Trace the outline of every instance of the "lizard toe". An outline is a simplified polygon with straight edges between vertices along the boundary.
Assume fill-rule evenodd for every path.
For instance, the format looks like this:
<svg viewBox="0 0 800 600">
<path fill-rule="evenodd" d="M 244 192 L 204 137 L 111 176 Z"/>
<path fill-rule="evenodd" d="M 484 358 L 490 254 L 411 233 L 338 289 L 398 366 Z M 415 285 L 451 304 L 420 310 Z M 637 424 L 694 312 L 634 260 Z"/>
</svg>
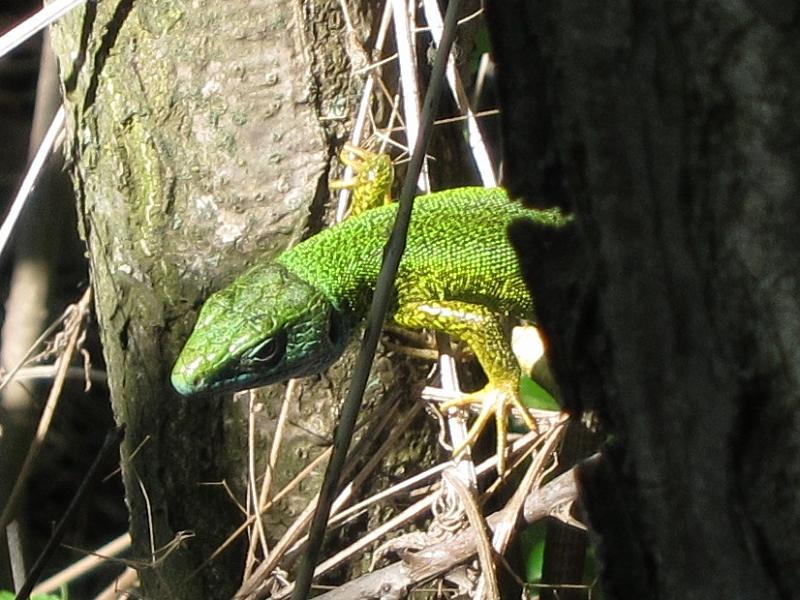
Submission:
<svg viewBox="0 0 800 600">
<path fill-rule="evenodd" d="M 495 417 L 497 433 L 497 469 L 499 474 L 504 474 L 507 443 L 507 429 L 508 413 L 515 408 L 520 414 L 527 427 L 533 431 L 538 431 L 537 424 L 521 401 L 518 384 L 510 382 L 491 382 L 480 390 L 462 397 L 444 402 L 441 407 L 444 411 L 457 408 L 467 408 L 472 405 L 479 404 L 480 408 L 477 418 L 470 428 L 466 438 L 453 452 L 454 457 L 460 456 L 468 446 L 473 445 L 493 416 Z"/>
</svg>

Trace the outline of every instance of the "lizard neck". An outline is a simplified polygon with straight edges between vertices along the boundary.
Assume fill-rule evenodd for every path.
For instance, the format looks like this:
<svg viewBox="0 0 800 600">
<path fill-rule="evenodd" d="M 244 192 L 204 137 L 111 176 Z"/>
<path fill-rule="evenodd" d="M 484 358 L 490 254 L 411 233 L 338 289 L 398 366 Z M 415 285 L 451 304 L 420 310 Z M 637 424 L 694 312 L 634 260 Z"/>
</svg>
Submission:
<svg viewBox="0 0 800 600">
<path fill-rule="evenodd" d="M 388 238 L 396 206 L 388 205 L 349 219 L 306 240 L 281 254 L 277 261 L 282 264 L 300 278 L 320 289 L 337 310 L 358 320 L 366 314 L 380 268 L 384 245 Z"/>
</svg>

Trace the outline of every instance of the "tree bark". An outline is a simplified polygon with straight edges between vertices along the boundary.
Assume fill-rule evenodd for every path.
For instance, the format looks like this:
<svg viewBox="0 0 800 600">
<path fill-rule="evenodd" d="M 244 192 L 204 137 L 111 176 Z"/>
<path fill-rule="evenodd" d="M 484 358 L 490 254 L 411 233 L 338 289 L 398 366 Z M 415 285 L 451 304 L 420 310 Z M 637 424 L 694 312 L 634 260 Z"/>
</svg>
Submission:
<svg viewBox="0 0 800 600">
<path fill-rule="evenodd" d="M 82 233 L 87 243 L 115 415 L 127 428 L 121 452 L 135 559 L 143 562 L 138 571 L 148 598 L 229 597 L 241 578 L 241 544 L 206 565 L 209 556 L 243 519 L 222 485 L 207 485 L 226 481 L 241 501 L 247 464 L 247 403 L 216 397 L 184 400 L 172 391 L 167 380 L 178 349 L 187 337 L 202 300 L 259 257 L 269 257 L 321 227 L 329 218 L 327 175 L 333 153 L 331 146 L 350 116 L 353 87 L 339 2 L 330 0 L 293 4 L 278 0 L 174 2 L 112 0 L 94 3 L 66 18 L 53 30 L 69 114 L 69 141 Z M 272 490 L 289 481 L 329 437 L 339 397 L 346 391 L 347 370 L 340 366 L 329 374 L 328 385 L 304 386 L 290 408 L 288 429 Z M 272 386 L 258 394 L 258 447 L 267 449 L 285 387 Z M 268 523 L 274 536 L 301 510 L 315 486 L 308 484 L 282 502 L 283 512 Z M 183 531 L 194 535 L 170 547 Z M 381 380 L 374 394 L 386 387 Z"/>
<path fill-rule="evenodd" d="M 508 187 L 536 206 L 561 206 L 575 214 L 572 225 L 554 233 L 520 225 L 511 232 L 520 249 L 559 386 L 571 411 L 598 410 L 610 432 L 606 465 L 583 473 L 584 499 L 604 557 L 606 590 L 615 598 L 790 598 L 800 583 L 800 451 L 800 273 L 798 111 L 800 11 L 794 3 L 669 1 L 650 3 L 544 0 L 490 3 L 487 9 L 497 61 L 506 143 Z"/>
</svg>

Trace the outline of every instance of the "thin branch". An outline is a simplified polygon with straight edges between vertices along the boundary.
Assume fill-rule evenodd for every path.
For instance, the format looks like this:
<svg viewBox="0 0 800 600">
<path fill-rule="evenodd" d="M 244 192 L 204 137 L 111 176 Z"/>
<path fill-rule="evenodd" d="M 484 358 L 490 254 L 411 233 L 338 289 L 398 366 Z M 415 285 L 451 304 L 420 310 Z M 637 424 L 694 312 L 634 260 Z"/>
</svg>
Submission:
<svg viewBox="0 0 800 600">
<path fill-rule="evenodd" d="M 443 477 L 446 483 L 450 485 L 460 500 L 467 515 L 470 526 L 476 537 L 476 547 L 481 569 L 481 583 L 483 588 L 480 593 L 476 594 L 476 598 L 483 598 L 485 593 L 487 600 L 499 600 L 500 596 L 499 588 L 492 550 L 492 545 L 487 531 L 488 527 L 481 514 L 480 509 L 472 492 L 460 479 L 445 470 Z"/>
<path fill-rule="evenodd" d="M 151 502 L 145 486 L 141 478 L 134 469 L 136 480 L 143 498 L 145 504 L 147 517 L 150 551 L 150 566 L 154 566 L 157 562 L 155 542 L 155 535 L 153 523 Z"/>
<path fill-rule="evenodd" d="M 348 522 L 352 516 L 363 511 L 370 506 L 376 503 L 381 499 L 392 495 L 391 489 L 396 493 L 407 480 L 389 488 L 346 509 L 335 511 L 329 522 L 329 526 L 333 527 Z M 386 455 L 399 439 L 409 428 L 412 423 L 418 416 L 422 409 L 421 405 L 417 404 L 404 415 L 399 423 L 393 427 L 387 439 L 379 450 L 373 455 L 382 457 Z M 393 423 L 397 417 L 394 413 L 398 411 L 392 411 L 389 417 Z M 411 480 L 420 481 L 412 477 Z M 395 407 L 399 410 L 399 404 Z M 364 471 L 369 470 L 365 467 Z M 376 460 L 373 456 L 373 461 Z"/>
<path fill-rule="evenodd" d="M 437 332 L 436 339 L 439 354 L 438 363 L 442 390 L 457 394 L 461 393 L 451 341 L 447 335 Z M 453 448 L 462 446 L 467 438 L 468 434 L 466 420 L 460 411 L 448 414 L 445 420 Z M 460 456 L 455 468 L 461 479 L 470 489 L 476 489 L 476 475 L 471 450 L 467 448 Z"/>
<path fill-rule="evenodd" d="M 60 520 L 57 524 L 50 538 L 31 569 L 25 583 L 17 594 L 17 600 L 28 600 L 31 592 L 48 560 L 60 543 L 72 518 L 82 502 L 84 497 L 98 477 L 102 462 L 111 450 L 116 448 L 124 432 L 124 428 L 118 427 L 107 434 L 103 444 Z"/>
<path fill-rule="evenodd" d="M 109 560 L 130 548 L 131 540 L 129 533 L 125 533 L 103 546 L 37 585 L 32 591 L 32 595 L 48 594 L 55 591 L 104 564 Z"/>
<path fill-rule="evenodd" d="M 420 124 L 419 93 L 417 82 L 417 59 L 415 34 L 411 32 L 415 24 L 414 13 L 416 3 L 403 0 L 390 0 L 393 9 L 395 35 L 398 52 L 398 58 L 407 143 L 409 148 L 415 148 Z M 439 354 L 438 359 L 439 370 L 442 388 L 455 393 L 461 391 L 449 339 L 446 335 L 437 332 L 436 339 Z M 446 419 L 447 428 L 454 447 L 460 446 L 467 436 L 467 429 L 465 420 L 454 414 Z M 471 453 L 467 450 L 457 468 L 464 482 L 473 488 L 475 484 L 474 466 L 471 460 Z M 417 185 L 424 192 L 430 192 L 430 185 L 427 160 L 423 159 L 421 172 Z M 448 69 L 452 59 L 448 51 L 447 59 Z"/>
<path fill-rule="evenodd" d="M 60 107 L 45 135 L 33 159 L 5 220 L 0 228 L 0 256 L 2 255 L 16 223 L 28 198 L 33 190 L 39 175 L 46 161 L 56 144 L 56 140 L 63 127 L 65 119 L 65 110 Z"/>
<path fill-rule="evenodd" d="M 17 364 L 11 369 L 7 373 L 3 373 L 0 382 L 0 391 L 2 391 L 14 378 L 18 372 L 30 362 L 34 362 L 38 359 L 42 359 L 44 355 L 50 354 L 49 349 L 35 356 L 36 349 L 52 335 L 64 321 L 68 319 L 75 309 L 75 305 L 70 305 L 65 309 L 63 313 L 48 326 L 31 345 L 27 352 L 22 356 Z"/>
<path fill-rule="evenodd" d="M 104 590 L 93 600 L 122 600 L 132 597 L 125 591 L 133 587 L 138 582 L 138 572 L 134 569 L 129 567 Z"/>
<path fill-rule="evenodd" d="M 568 418 L 563 414 L 558 423 L 540 437 L 541 446 L 536 452 L 524 478 L 502 512 L 504 516 L 498 519 L 492 538 L 492 546 L 495 553 L 499 556 L 503 556 L 516 530 L 516 525 L 525 500 L 533 490 L 540 488 L 542 480 L 553 470 L 544 468 L 547 462 L 558 464 L 553 458 L 555 450 L 563 435 Z M 483 574 L 476 587 L 475 598 L 482 598 L 485 586 L 491 584 Z"/>
<path fill-rule="evenodd" d="M 394 530 L 404 526 L 428 511 L 437 498 L 438 490 L 434 491 L 402 511 L 348 547 L 321 563 L 315 571 L 314 576 L 317 577 L 337 567 L 355 555 L 362 552 L 374 542 Z M 524 457 L 533 445 L 540 439 L 537 433 L 528 433 L 513 444 L 511 450 L 511 457 L 519 456 Z M 477 474 L 481 476 L 496 472 L 497 457 L 493 456 L 480 463 L 476 468 Z M 285 598 L 291 591 L 294 585 L 289 585 L 275 598 Z M 438 473 L 453 465 L 451 460 L 436 467 Z M 331 522 L 335 522 L 335 517 Z"/>
<path fill-rule="evenodd" d="M 354 146 L 360 146 L 363 137 L 375 82 L 378 77 L 378 73 L 371 71 L 365 82 L 353 128 L 350 141 Z M 382 51 L 391 17 L 391 3 L 387 0 L 379 27 L 374 46 L 376 52 Z M 336 222 L 342 221 L 345 217 L 351 190 L 343 187 L 340 191 L 337 205 Z M 348 181 L 353 175 L 353 170 L 351 166 L 346 166 L 343 177 L 343 181 Z M 378 65 L 370 65 L 374 68 Z"/>
<path fill-rule="evenodd" d="M 452 53 L 448 59 L 446 78 L 459 111 L 466 115 L 467 123 L 467 139 L 482 182 L 485 187 L 496 187 L 497 179 L 484 141 L 459 74 L 455 67 L 455 62 Z M 423 8 L 435 44 L 439 45 L 443 26 L 441 14 L 438 3 L 434 0 L 423 0 Z"/>
<path fill-rule="evenodd" d="M 283 535 L 271 552 L 253 573 L 251 577 L 240 588 L 237 597 L 247 597 L 262 598 L 260 586 L 273 572 L 281 560 L 291 552 L 297 552 L 303 543 L 307 543 L 307 538 L 303 538 L 303 531 L 311 520 L 319 497 L 315 496 L 308 504 L 301 514 Z M 407 419 L 402 426 L 394 427 L 390 433 L 389 437 L 373 455 L 364 467 L 343 490 L 332 504 L 332 513 L 339 511 L 365 481 L 411 422 Z M 386 427 L 393 419 L 387 418 L 379 422 L 380 427 Z M 397 409 L 396 404 L 391 410 Z"/>
<path fill-rule="evenodd" d="M 248 514 L 252 510 L 255 516 L 254 526 L 250 533 L 250 543 L 246 559 L 243 580 L 248 578 L 256 559 L 256 548 L 260 542 L 262 549 L 262 555 L 266 556 L 269 551 L 265 532 L 259 509 L 261 502 L 256 480 L 255 453 L 255 423 L 254 390 L 247 390 L 249 408 L 248 413 L 248 475 L 247 500 Z M 288 405 L 287 398 L 288 394 L 284 394 L 283 406 Z"/>
<path fill-rule="evenodd" d="M 43 365 L 28 367 L 24 367 L 17 370 L 12 380 L 16 380 L 54 379 L 58 371 L 57 365 Z M 87 372 L 84 367 L 75 366 L 67 368 L 66 379 L 86 379 Z M 89 369 L 88 374 L 92 382 L 107 382 L 107 375 L 106 371 L 95 369 Z"/>
<path fill-rule="evenodd" d="M 382 459 L 386 456 L 416 417 L 422 409 L 420 405 L 415 405 L 401 425 L 393 428 L 388 437 L 363 468 L 353 480 L 345 486 L 333 505 L 332 514 L 336 515 L 364 484 L 371 473 L 375 470 Z M 287 554 L 296 553 L 307 541 L 307 536 L 299 540 Z M 329 526 L 344 522 L 344 519 L 331 520 Z M 394 422 L 393 418 L 386 421 Z"/>
<path fill-rule="evenodd" d="M 328 458 L 332 448 L 327 448 L 298 473 L 295 477 L 270 500 L 261 509 L 260 513 L 264 514 L 275 504 L 297 487 L 308 475 L 312 471 Z M 194 575 L 204 568 L 227 548 L 231 546 L 234 541 L 254 523 L 256 515 L 250 515 L 246 520 L 217 547 L 211 555 L 196 568 L 192 575 Z M 272 554 L 277 551 L 273 548 Z"/>
<path fill-rule="evenodd" d="M 91 288 L 87 288 L 82 297 L 76 305 L 76 309 L 65 323 L 65 331 L 69 331 L 68 343 L 64 351 L 57 359 L 57 372 L 34 437 L 8 500 L 0 517 L 0 532 L 3 532 L 15 513 L 29 474 L 32 470 L 43 444 L 61 394 L 70 362 L 75 353 L 82 332 L 84 319 L 88 314 L 92 296 Z"/>
<path fill-rule="evenodd" d="M 381 67 L 387 64 L 394 62 L 398 57 L 397 53 L 394 53 L 370 64 L 355 70 L 353 74 L 359 75 L 372 72 L 377 70 Z M 388 3 L 386 7 L 389 7 Z"/>
<path fill-rule="evenodd" d="M 54 22 L 71 10 L 83 4 L 86 0 L 55 0 L 4 34 L 0 38 L 0 57 L 5 55 L 50 24 Z"/>
<path fill-rule="evenodd" d="M 297 379 L 290 379 L 287 385 L 275 429 L 269 457 L 254 514 L 258 535 L 251 535 L 250 545 L 247 556 L 247 560 L 242 580 L 246 581 L 250 576 L 255 563 L 255 550 L 258 539 L 262 545 L 262 555 L 266 557 L 269 551 L 262 519 L 264 508 L 268 501 L 272 483 L 272 478 L 279 456 L 286 427 L 289 407 L 294 398 L 297 387 Z M 252 485 L 255 491 L 255 481 Z"/>
<path fill-rule="evenodd" d="M 20 525 L 18 520 L 12 520 L 6 528 L 6 535 L 7 541 L 9 562 L 11 567 L 13 586 L 15 590 L 19 590 L 23 585 L 26 573 L 24 555 L 20 533 Z"/>
<path fill-rule="evenodd" d="M 446 573 L 475 556 L 477 537 L 473 529 L 467 529 L 451 539 L 408 556 L 404 560 L 370 573 L 319 596 L 315 600 L 363 600 L 377 598 L 401 598 L 413 587 Z M 529 524 L 550 516 L 553 509 L 577 498 L 578 486 L 576 475 L 579 464 L 538 489 L 533 490 L 525 499 L 523 513 L 524 521 Z M 488 525 L 493 531 L 505 517 L 503 509 L 486 518 Z M 580 463 L 585 464 L 601 460 L 598 454 Z"/>
<path fill-rule="evenodd" d="M 405 120 L 407 145 L 410 150 L 416 147 L 420 129 L 421 116 L 420 111 L 420 96 L 417 81 L 417 60 L 415 39 L 411 30 L 414 20 L 415 1 L 409 2 L 405 0 L 389 0 L 392 7 L 395 38 L 397 47 L 401 89 L 403 100 L 403 112 Z M 417 185 L 425 192 L 430 191 L 427 161 L 423 158 Z"/>
</svg>

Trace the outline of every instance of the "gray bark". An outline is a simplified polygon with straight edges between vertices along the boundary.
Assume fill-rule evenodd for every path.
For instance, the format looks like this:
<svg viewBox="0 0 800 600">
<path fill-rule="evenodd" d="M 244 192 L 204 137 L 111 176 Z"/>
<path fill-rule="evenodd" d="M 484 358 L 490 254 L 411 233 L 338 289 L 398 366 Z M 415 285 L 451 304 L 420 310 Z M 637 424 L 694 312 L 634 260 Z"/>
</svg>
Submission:
<svg viewBox="0 0 800 600">
<path fill-rule="evenodd" d="M 510 190 L 539 206 L 559 205 L 575 213 L 574 225 L 556 233 L 521 227 L 512 232 L 521 250 L 559 386 L 571 410 L 597 409 L 611 433 L 606 466 L 584 472 L 584 498 L 605 562 L 605 585 L 614 598 L 791 598 L 800 584 L 800 451 L 800 242 L 799 175 L 800 12 L 794 3 L 665 1 L 646 3 L 545 0 L 491 3 L 488 13 L 498 60 Z"/>
<path fill-rule="evenodd" d="M 220 485 L 203 485 L 225 480 L 241 500 L 246 464 L 247 403 L 222 398 L 182 399 L 167 384 L 171 366 L 203 299 L 258 258 L 273 256 L 292 243 L 320 228 L 329 217 L 327 182 L 333 136 L 341 134 L 355 100 L 339 2 L 331 0 L 296 4 L 277 0 L 176 2 L 116 0 L 93 3 L 65 20 L 53 31 L 69 112 L 70 147 L 82 232 L 86 241 L 115 415 L 127 427 L 121 453 L 136 559 L 149 562 L 154 547 L 157 555 L 182 531 L 195 535 L 163 554 L 164 558 L 139 570 L 147 598 L 221 598 L 231 594 L 241 578 L 241 546 L 228 550 L 208 565 L 203 563 L 243 518 Z M 340 363 L 323 385 L 306 385 L 290 410 L 290 424 L 272 490 L 278 490 L 328 440 L 348 371 Z M 259 393 L 259 454 L 264 457 L 283 395 L 284 386 L 273 386 Z M 268 522 L 271 535 L 277 535 L 301 509 L 314 487 L 307 485 L 283 501 L 281 515 Z M 382 379 L 374 388 L 377 395 L 388 383 Z"/>
</svg>

